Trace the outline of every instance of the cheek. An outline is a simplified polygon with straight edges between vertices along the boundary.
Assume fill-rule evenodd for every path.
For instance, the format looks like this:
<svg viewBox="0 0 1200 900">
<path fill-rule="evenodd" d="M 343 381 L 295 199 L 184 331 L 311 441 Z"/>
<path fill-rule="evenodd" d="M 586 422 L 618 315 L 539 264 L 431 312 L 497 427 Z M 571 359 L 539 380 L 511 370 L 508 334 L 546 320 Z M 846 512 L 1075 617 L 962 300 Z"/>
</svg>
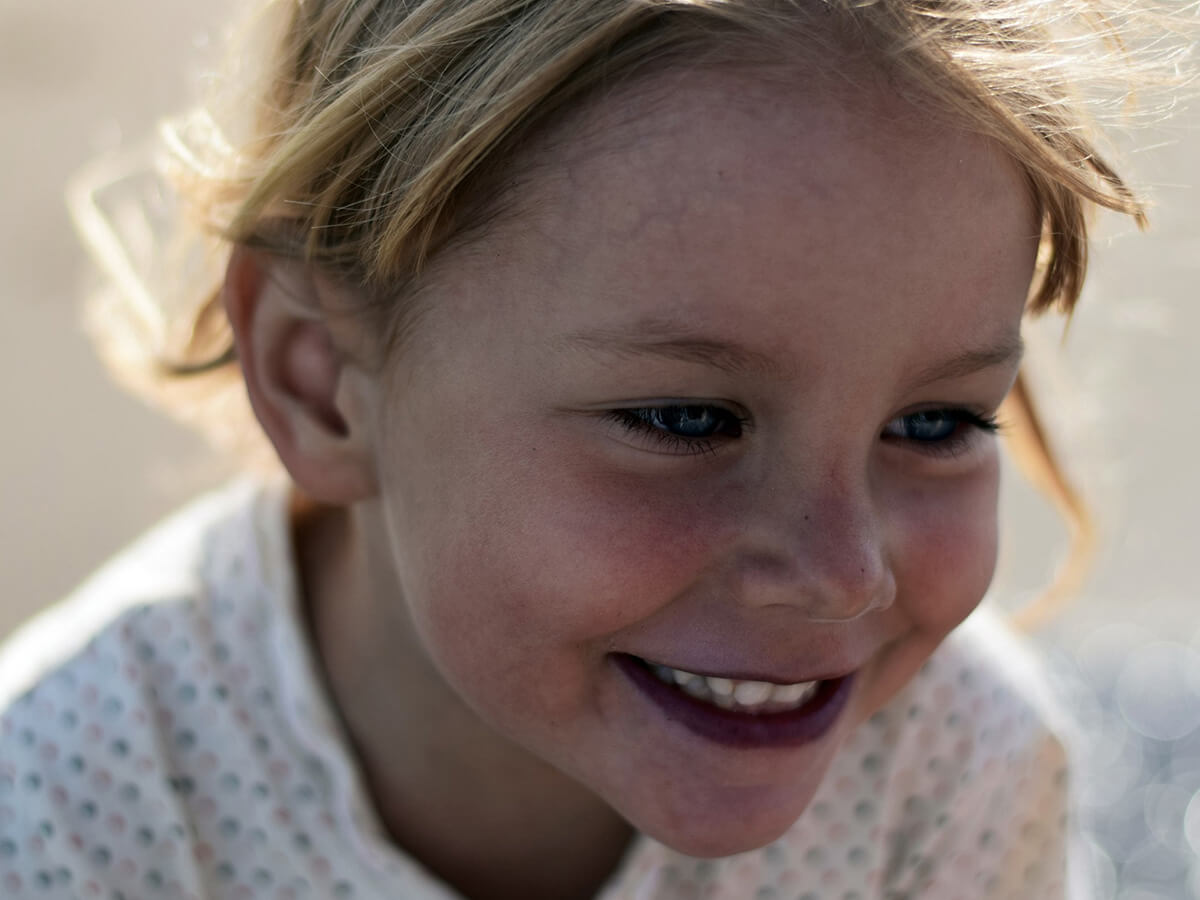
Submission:
<svg viewBox="0 0 1200 900">
<path fill-rule="evenodd" d="M 997 532 L 998 462 L 993 454 L 983 468 L 972 473 L 970 477 L 909 494 L 897 500 L 899 523 L 893 563 L 897 579 L 898 601 L 910 623 L 929 634 L 943 635 L 955 627 L 977 606 L 990 583 L 997 559 Z"/>
<path fill-rule="evenodd" d="M 501 676 L 505 670 L 526 674 L 534 667 L 559 666 L 559 680 L 590 663 L 599 663 L 613 635 L 670 603 L 698 577 L 709 541 L 704 528 L 712 519 L 712 499 L 686 490 L 686 485 L 631 476 L 601 465 L 573 446 L 544 440 L 536 447 L 504 448 L 494 444 L 486 462 L 452 467 L 457 477 L 441 480 L 443 500 L 433 518 L 412 524 L 412 538 L 426 545 L 418 576 L 405 587 L 431 650 L 449 668 Z"/>
</svg>

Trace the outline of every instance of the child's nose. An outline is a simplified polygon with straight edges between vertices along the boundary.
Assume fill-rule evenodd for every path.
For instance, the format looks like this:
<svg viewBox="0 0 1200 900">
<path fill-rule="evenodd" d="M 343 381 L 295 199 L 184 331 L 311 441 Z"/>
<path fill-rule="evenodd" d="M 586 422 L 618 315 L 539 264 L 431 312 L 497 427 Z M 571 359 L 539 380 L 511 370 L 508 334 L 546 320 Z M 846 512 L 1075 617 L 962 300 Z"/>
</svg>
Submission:
<svg viewBox="0 0 1200 900">
<path fill-rule="evenodd" d="M 744 603 L 756 606 L 787 605 L 799 609 L 813 622 L 847 622 L 891 606 L 895 599 L 896 585 L 882 523 L 867 490 L 827 486 L 823 491 L 776 498 L 760 510 L 763 516 L 747 535 L 739 565 L 743 578 Z"/>
</svg>

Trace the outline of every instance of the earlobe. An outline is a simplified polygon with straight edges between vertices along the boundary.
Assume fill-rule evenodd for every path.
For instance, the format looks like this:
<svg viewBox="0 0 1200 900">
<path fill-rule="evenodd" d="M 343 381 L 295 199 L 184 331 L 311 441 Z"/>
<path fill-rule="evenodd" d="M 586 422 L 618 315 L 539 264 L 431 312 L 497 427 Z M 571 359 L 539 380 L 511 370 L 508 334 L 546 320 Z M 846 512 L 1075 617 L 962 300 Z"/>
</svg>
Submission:
<svg viewBox="0 0 1200 900">
<path fill-rule="evenodd" d="M 234 336 L 250 401 L 257 418 L 295 483 L 315 500 L 343 506 L 373 496 L 375 489 L 370 422 L 354 392 L 361 381 L 353 376 L 357 367 L 344 348 L 340 348 L 327 324 L 316 281 L 306 265 L 241 246 L 233 251 L 227 270 L 222 295 Z"/>
</svg>

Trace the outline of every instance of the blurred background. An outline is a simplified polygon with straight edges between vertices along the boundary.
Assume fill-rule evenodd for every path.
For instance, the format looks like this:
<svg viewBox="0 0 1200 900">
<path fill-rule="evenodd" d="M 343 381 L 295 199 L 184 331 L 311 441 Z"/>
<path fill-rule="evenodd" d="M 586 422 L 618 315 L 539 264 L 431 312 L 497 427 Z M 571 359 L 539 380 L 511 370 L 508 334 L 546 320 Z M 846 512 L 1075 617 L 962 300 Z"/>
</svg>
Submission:
<svg viewBox="0 0 1200 900">
<path fill-rule="evenodd" d="M 1100 221 L 1090 285 L 1065 339 L 1062 322 L 1048 319 L 1029 328 L 1029 371 L 1051 436 L 1099 521 L 1102 547 L 1085 588 L 1066 614 L 1036 635 L 1082 729 L 1084 811 L 1098 898 L 1133 900 L 1200 898 L 1200 595 L 1195 574 L 1200 558 L 1200 302 L 1200 109 L 1118 139 L 1128 166 L 1154 200 L 1151 233 L 1141 236 L 1124 222 Z M 0 420 L 5 423 L 0 458 L 0 639 L 39 608 L 60 598 L 114 551 L 185 499 L 228 478 L 234 469 L 194 436 L 110 384 L 81 331 L 79 305 L 88 282 L 88 263 L 68 219 L 62 191 L 69 176 L 88 160 L 141 142 L 160 116 L 182 109 L 198 92 L 205 61 L 211 59 L 232 0 L 184 3 L 167 0 L 113 0 L 101 5 L 0 0 L 0 114 L 6 136 L 0 149 L 0 327 Z M 992 600 L 1013 609 L 1037 597 L 1065 555 L 1066 533 L 1053 510 L 1009 468 L 1003 494 L 1003 556 Z"/>
</svg>

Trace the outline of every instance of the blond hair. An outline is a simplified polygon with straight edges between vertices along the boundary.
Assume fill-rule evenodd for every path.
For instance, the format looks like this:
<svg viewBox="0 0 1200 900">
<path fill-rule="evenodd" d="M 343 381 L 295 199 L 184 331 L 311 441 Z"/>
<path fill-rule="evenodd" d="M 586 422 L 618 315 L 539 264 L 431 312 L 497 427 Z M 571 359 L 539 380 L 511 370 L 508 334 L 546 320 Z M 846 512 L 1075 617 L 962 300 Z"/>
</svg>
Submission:
<svg viewBox="0 0 1200 900">
<path fill-rule="evenodd" d="M 168 170 L 185 204 L 183 244 L 207 242 L 210 266 L 172 326 L 140 360 L 125 341 L 121 364 L 142 373 L 141 386 L 190 388 L 189 406 L 223 378 L 228 396 L 237 374 L 231 336 L 218 304 L 222 253 L 238 242 L 311 262 L 363 289 L 364 315 L 379 315 L 394 339 L 403 334 L 409 290 L 431 258 L 481 225 L 495 209 L 518 152 L 532 134 L 586 99 L 652 67 L 730 60 L 802 63 L 833 78 L 849 59 L 874 65 L 917 102 L 998 143 L 1025 173 L 1043 233 L 1038 272 L 1029 300 L 1029 312 L 1073 309 L 1087 272 L 1088 208 L 1102 206 L 1144 220 L 1143 206 L 1096 145 L 1089 112 L 1103 95 L 1123 99 L 1122 85 L 1138 81 L 1149 66 L 1170 67 L 1174 59 L 1161 51 L 1142 55 L 1131 4 L 1082 0 L 423 0 L 272 0 L 263 19 L 274 27 L 256 94 L 240 105 L 251 112 L 243 134 L 201 116 L 170 132 Z M 1082 535 L 1088 519 L 1048 448 L 1022 383 L 1011 402 L 1030 427 L 1029 457 Z"/>
</svg>

